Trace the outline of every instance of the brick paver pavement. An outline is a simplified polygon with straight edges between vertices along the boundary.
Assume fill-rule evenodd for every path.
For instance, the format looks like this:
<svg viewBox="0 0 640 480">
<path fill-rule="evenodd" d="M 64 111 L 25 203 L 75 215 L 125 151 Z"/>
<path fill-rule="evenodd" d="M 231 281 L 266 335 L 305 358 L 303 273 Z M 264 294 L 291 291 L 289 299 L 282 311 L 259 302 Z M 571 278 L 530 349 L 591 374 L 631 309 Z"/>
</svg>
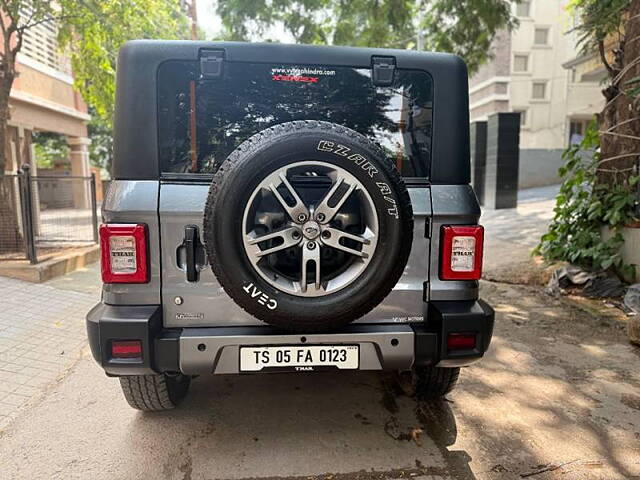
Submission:
<svg viewBox="0 0 640 480">
<path fill-rule="evenodd" d="M 98 301 L 97 293 L 86 293 L 52 287 L 48 285 L 27 283 L 22 281 L 0 277 L 0 431 L 8 424 L 31 399 L 40 395 L 46 386 L 52 382 L 74 363 L 78 356 L 80 350 L 86 343 L 84 316 L 91 306 Z"/>
<path fill-rule="evenodd" d="M 518 194 L 518 208 L 493 210 L 483 208 L 480 222 L 485 228 L 484 265 L 483 269 L 485 272 L 491 269 L 530 261 L 530 253 L 539 242 L 541 237 L 546 231 L 548 226 L 554 215 L 555 198 L 559 190 L 559 185 L 522 190 Z"/>
</svg>

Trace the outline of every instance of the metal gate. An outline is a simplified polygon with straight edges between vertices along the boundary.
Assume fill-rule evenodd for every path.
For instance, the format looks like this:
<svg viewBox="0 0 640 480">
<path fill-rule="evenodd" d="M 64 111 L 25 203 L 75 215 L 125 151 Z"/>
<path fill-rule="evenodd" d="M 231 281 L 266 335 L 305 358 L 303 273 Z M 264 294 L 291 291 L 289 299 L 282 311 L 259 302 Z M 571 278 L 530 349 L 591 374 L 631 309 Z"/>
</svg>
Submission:
<svg viewBox="0 0 640 480">
<path fill-rule="evenodd" d="M 98 243 L 98 212 L 95 176 L 48 175 L 44 176 L 31 175 L 29 166 L 25 165 L 17 174 L 10 174 L 0 177 L 0 260 L 28 259 L 31 264 L 38 263 L 38 258 L 61 249 Z"/>
</svg>

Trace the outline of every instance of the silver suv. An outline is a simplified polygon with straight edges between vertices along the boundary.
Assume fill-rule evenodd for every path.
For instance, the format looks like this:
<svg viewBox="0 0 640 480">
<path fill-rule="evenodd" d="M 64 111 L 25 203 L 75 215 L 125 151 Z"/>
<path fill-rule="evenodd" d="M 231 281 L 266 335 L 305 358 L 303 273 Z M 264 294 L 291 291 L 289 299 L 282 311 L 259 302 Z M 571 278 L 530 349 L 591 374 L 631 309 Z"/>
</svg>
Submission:
<svg viewBox="0 0 640 480">
<path fill-rule="evenodd" d="M 184 396 L 194 375 L 339 370 L 394 370 L 411 380 L 417 397 L 442 396 L 454 387 L 461 367 L 480 359 L 491 343 L 494 311 L 478 297 L 483 238 L 478 202 L 470 186 L 467 71 L 463 61 L 452 55 L 396 50 L 266 44 L 151 41 L 133 41 L 122 48 L 118 62 L 113 179 L 104 203 L 101 232 L 103 296 L 86 318 L 92 354 L 108 375 L 118 377 L 129 405 L 140 410 L 172 409 Z"/>
</svg>

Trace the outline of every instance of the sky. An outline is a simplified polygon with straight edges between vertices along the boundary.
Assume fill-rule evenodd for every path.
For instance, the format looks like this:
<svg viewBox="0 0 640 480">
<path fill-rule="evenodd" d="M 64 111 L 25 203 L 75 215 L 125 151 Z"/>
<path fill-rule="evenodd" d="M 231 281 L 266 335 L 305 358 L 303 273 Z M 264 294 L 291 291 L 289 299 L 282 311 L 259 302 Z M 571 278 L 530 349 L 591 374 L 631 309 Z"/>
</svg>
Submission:
<svg viewBox="0 0 640 480">
<path fill-rule="evenodd" d="M 198 23 L 199 27 L 205 32 L 207 41 L 216 36 L 221 30 L 220 19 L 215 10 L 215 0 L 196 0 Z"/>
<path fill-rule="evenodd" d="M 206 40 L 210 40 L 216 37 L 221 31 L 220 17 L 216 13 L 216 0 L 196 0 L 196 3 L 198 22 L 199 27 L 205 32 Z M 293 43 L 294 39 L 281 28 L 274 26 L 267 33 L 268 37 L 284 43 Z"/>
</svg>

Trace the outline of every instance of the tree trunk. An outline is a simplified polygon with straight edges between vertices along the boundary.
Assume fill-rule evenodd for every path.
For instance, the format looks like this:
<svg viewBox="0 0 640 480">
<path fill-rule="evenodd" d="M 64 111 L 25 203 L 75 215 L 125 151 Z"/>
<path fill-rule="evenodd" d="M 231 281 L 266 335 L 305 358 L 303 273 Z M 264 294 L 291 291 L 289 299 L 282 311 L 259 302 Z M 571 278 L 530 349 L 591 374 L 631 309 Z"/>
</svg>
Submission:
<svg viewBox="0 0 640 480">
<path fill-rule="evenodd" d="M 23 38 L 23 31 L 17 27 L 18 19 L 12 11 L 7 9 L 7 2 L 3 2 L 0 18 L 2 37 L 2 43 L 0 57 L 0 253 L 5 254 L 9 252 L 21 252 L 24 243 L 21 232 L 19 220 L 21 213 L 19 196 L 17 194 L 17 179 L 4 175 L 7 164 L 7 152 L 11 151 L 8 147 L 9 138 L 8 129 L 8 122 L 10 118 L 9 98 L 16 74 L 16 55 L 21 49 Z M 15 165 L 17 169 L 21 165 Z"/>
<path fill-rule="evenodd" d="M 633 0 L 622 18 L 622 23 L 624 35 L 613 52 L 613 60 L 609 60 L 611 83 L 603 92 L 607 103 L 600 116 L 600 134 L 601 158 L 598 170 L 598 182 L 610 185 L 624 183 L 634 171 L 640 154 L 640 97 L 634 99 L 629 93 L 630 89 L 639 87 L 640 83 L 628 84 L 630 80 L 640 77 L 640 0 Z M 601 45 L 601 53 L 605 49 Z"/>
<path fill-rule="evenodd" d="M 5 170 L 8 164 L 7 159 L 7 153 L 11 151 L 9 144 L 11 140 L 7 124 L 9 119 L 9 95 L 13 81 L 7 82 L 7 79 L 3 79 L 0 89 L 0 254 L 17 253 L 24 251 L 24 242 L 20 227 L 19 218 L 21 212 L 20 207 L 18 182 L 14 176 L 5 176 Z"/>
</svg>

